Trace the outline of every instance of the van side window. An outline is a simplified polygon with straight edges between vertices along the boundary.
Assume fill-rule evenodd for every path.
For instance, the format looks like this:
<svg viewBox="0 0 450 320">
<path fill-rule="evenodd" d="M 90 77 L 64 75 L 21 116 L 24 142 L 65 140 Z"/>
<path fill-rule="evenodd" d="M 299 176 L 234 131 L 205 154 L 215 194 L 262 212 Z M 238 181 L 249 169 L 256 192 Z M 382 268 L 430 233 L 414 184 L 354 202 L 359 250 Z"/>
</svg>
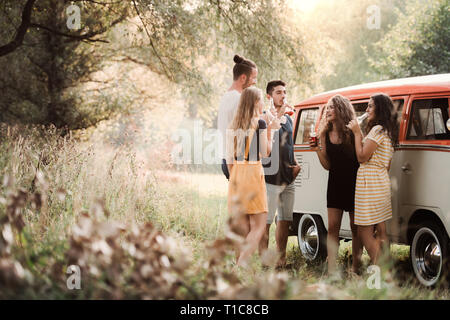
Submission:
<svg viewBox="0 0 450 320">
<path fill-rule="evenodd" d="M 356 115 L 356 117 L 358 117 L 364 114 L 366 111 L 368 104 L 368 102 L 364 102 L 360 103 L 353 103 L 353 105 Z M 366 118 L 360 125 L 362 132 L 366 132 L 368 121 Z"/>
<path fill-rule="evenodd" d="M 397 114 L 397 119 L 399 127 L 401 122 L 404 103 L 404 99 L 400 99 L 396 98 L 398 99 L 393 99 L 394 109 L 396 110 Z M 352 103 L 355 110 L 356 116 L 357 117 L 358 117 L 365 113 L 368 105 L 368 102 L 360 102 L 358 103 Z M 366 118 L 360 125 L 362 132 L 366 132 L 368 121 Z"/>
<path fill-rule="evenodd" d="M 428 99 L 414 100 L 412 103 L 412 111 L 408 126 L 407 140 L 450 140 L 450 132 L 446 127 L 446 123 L 449 118 L 449 113 L 448 111 L 449 107 L 448 98 L 437 98 L 433 99 Z"/>
<path fill-rule="evenodd" d="M 398 100 L 393 100 L 394 108 L 396 111 L 397 109 L 397 116 L 398 128 L 400 128 L 400 124 L 401 124 L 403 108 L 404 104 L 404 100 L 402 99 L 396 99 Z"/>
<path fill-rule="evenodd" d="M 317 118 L 319 113 L 319 107 L 312 109 L 302 109 L 298 117 L 298 121 L 295 140 L 295 144 L 309 144 L 309 140 L 311 128 L 312 124 L 315 128 Z"/>
</svg>

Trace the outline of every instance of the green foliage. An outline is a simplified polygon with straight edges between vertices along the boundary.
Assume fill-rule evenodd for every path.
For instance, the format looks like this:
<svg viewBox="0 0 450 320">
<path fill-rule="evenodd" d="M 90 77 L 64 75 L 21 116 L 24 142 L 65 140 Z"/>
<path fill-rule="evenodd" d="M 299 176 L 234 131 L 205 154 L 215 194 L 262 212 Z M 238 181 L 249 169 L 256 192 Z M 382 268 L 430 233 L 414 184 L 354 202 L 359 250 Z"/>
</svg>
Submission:
<svg viewBox="0 0 450 320">
<path fill-rule="evenodd" d="M 295 237 L 289 238 L 287 260 L 292 267 L 285 271 L 263 270 L 259 256 L 255 258 L 247 269 L 231 268 L 235 257 L 224 238 L 231 233 L 226 203 L 227 183 L 222 174 L 217 175 L 148 170 L 149 157 L 138 159 L 135 149 L 113 148 L 101 141 L 85 143 L 67 136 L 62 139 L 57 130 L 45 130 L 32 126 L 9 127 L 0 124 L 0 171 L 2 176 L 8 176 L 0 187 L 0 298 L 29 299 L 160 299 L 164 298 L 187 299 L 443 299 L 449 299 L 449 291 L 445 289 L 425 290 L 414 282 L 406 247 L 392 245 L 390 262 L 382 274 L 383 286 L 381 290 L 368 289 L 366 282 L 369 274 L 365 273 L 359 278 L 332 282 L 324 277 L 325 267 L 310 264 L 301 256 Z M 67 267 L 72 264 L 82 267 L 81 290 L 69 290 L 66 285 L 68 278 Z M 348 267 L 351 243 L 341 242 L 338 263 L 344 269 Z M 24 221 L 23 225 L 5 216 L 6 211 L 16 213 L 14 218 Z M 270 247 L 275 248 L 275 229 L 271 227 Z M 363 264 L 369 266 L 369 257 L 364 253 Z M 170 264 L 162 263 L 162 254 L 170 259 Z M 44 174 L 37 177 L 37 167 Z M 10 225 L 14 232 L 14 238 L 10 236 Z M 155 243 L 155 236 L 163 237 Z M 34 189 L 32 181 L 38 178 Z"/>
<path fill-rule="evenodd" d="M 43 0 L 35 4 L 31 20 L 31 24 L 22 46 L 12 53 L 0 58 L 0 66 L 4 72 L 0 75 L 3 94 L 0 105 L 2 111 L 0 120 L 10 122 L 17 121 L 48 124 L 52 123 L 58 127 L 68 126 L 73 129 L 89 126 L 113 112 L 121 101 L 118 97 L 108 95 L 108 91 L 98 93 L 94 103 L 90 101 L 91 96 L 88 90 L 81 93 L 75 90 L 79 85 L 91 81 L 91 75 L 102 68 L 102 62 L 96 54 L 98 48 L 93 45 L 100 35 L 116 24 L 125 19 L 129 12 L 128 6 L 117 2 L 113 5 L 103 4 L 96 4 L 90 1 L 76 1 L 81 9 L 81 30 L 69 30 L 67 24 L 68 17 L 65 10 L 74 1 Z M 1 3 L 2 15 L 2 24 L 8 24 L 8 34 L 2 33 L 2 43 L 10 42 L 13 26 L 20 22 L 22 6 L 15 1 L 6 1 Z M 93 35 L 84 41 L 84 35 Z M 108 15 L 103 13 L 108 9 Z"/>
<path fill-rule="evenodd" d="M 396 77 L 449 72 L 449 1 L 443 0 L 406 2 L 401 0 L 321 1 L 312 13 L 304 14 L 291 8 L 287 0 L 224 1 L 210 0 L 193 1 L 189 0 L 136 0 L 131 2 L 82 0 L 78 1 L 43 0 L 36 2 L 31 19 L 31 24 L 22 46 L 6 56 L 0 57 L 0 88 L 2 92 L 0 121 L 50 124 L 71 129 L 84 128 L 98 124 L 102 120 L 130 114 L 143 109 L 152 110 L 159 105 L 165 105 L 173 111 L 173 106 L 158 97 L 180 98 L 180 106 L 176 112 L 185 113 L 191 118 L 201 118 L 207 126 L 212 126 L 216 118 L 219 98 L 230 85 L 232 78 L 233 55 L 238 53 L 252 59 L 259 66 L 258 86 L 264 88 L 268 80 L 280 78 L 288 83 L 289 101 L 293 103 L 314 93 L 345 86 Z M 0 46 L 12 40 L 19 24 L 25 0 L 19 1 L 6 0 L 0 3 Z M 66 8 L 71 2 L 81 7 L 81 30 L 68 30 Z M 368 29 L 367 24 L 370 14 L 366 10 L 374 4 L 381 9 L 381 25 L 379 29 Z"/>
<path fill-rule="evenodd" d="M 408 2 L 405 12 L 399 12 L 398 24 L 382 39 L 376 45 L 378 57 L 371 60 L 371 64 L 381 73 L 390 78 L 415 76 L 433 74 L 446 73 L 450 72 L 450 4 L 448 0 L 439 0 L 429 1 L 418 0 Z"/>
<path fill-rule="evenodd" d="M 140 18 L 146 30 L 147 37 L 139 37 L 138 47 L 134 54 L 139 60 L 149 61 L 148 65 L 153 71 L 164 74 L 170 79 L 182 86 L 190 117 L 200 117 L 210 126 L 217 113 L 218 98 L 231 83 L 233 60 L 234 53 L 239 53 L 254 61 L 259 68 L 258 86 L 264 87 L 267 82 L 276 78 L 282 78 L 289 83 L 300 83 L 306 77 L 308 66 L 303 50 L 302 31 L 287 23 L 288 9 L 284 0 L 228 1 L 157 1 L 145 0 L 136 2 Z"/>
<path fill-rule="evenodd" d="M 321 84 L 325 91 L 347 86 L 379 80 L 382 76 L 370 66 L 369 58 L 373 56 L 374 46 L 396 23 L 396 11 L 403 9 L 404 1 L 394 0 L 363 0 L 359 1 L 343 0 L 325 3 L 318 6 L 307 21 L 313 24 L 319 30 L 316 37 L 321 38 L 322 48 L 320 57 L 314 59 L 316 70 L 321 76 Z M 380 28 L 369 28 L 368 23 L 375 14 L 367 9 L 375 5 L 380 11 Z M 313 40 L 313 44 L 319 41 Z"/>
<path fill-rule="evenodd" d="M 15 122 L 52 123 L 58 127 L 67 126 L 71 129 L 85 128 L 118 114 L 140 108 L 152 99 L 152 91 L 142 89 L 142 79 L 130 77 L 130 70 L 140 67 L 164 76 L 181 88 L 191 116 L 200 116 L 210 125 L 215 117 L 217 104 L 214 98 L 222 93 L 230 83 L 233 53 L 243 54 L 257 63 L 264 86 L 267 80 L 282 77 L 287 80 L 298 81 L 303 77 L 307 66 L 302 50 L 301 33 L 287 28 L 283 18 L 287 10 L 283 0 L 236 1 L 169 1 L 139 0 L 128 2 L 94 1 L 88 0 L 70 1 L 44 0 L 36 2 L 31 19 L 31 26 L 25 38 L 23 45 L 7 56 L 0 57 L 0 66 L 4 71 L 0 76 L 4 96 L 0 102 L 1 110 L 0 121 Z M 23 3 L 7 0 L 0 5 L 1 26 L 6 26 L 0 32 L 2 45 L 11 41 L 16 27 L 20 22 Z M 66 8 L 73 3 L 81 7 L 81 30 L 68 30 Z M 149 83 L 154 92 L 168 87 L 158 88 L 158 83 Z"/>
</svg>

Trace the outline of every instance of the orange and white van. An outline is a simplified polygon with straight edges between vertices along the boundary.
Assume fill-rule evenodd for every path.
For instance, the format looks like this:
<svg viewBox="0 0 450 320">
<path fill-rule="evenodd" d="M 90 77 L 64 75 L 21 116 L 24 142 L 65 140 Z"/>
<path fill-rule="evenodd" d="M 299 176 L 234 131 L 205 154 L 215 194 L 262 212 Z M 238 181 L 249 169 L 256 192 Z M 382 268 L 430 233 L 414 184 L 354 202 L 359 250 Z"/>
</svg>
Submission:
<svg viewBox="0 0 450 320">
<path fill-rule="evenodd" d="M 317 156 L 309 146 L 311 127 L 317 131 L 321 110 L 333 95 L 340 94 L 350 99 L 358 116 L 364 113 L 371 95 L 381 92 L 388 94 L 393 100 L 399 116 L 399 143 L 395 148 L 390 170 L 392 193 L 393 218 L 387 222 L 387 229 L 391 242 L 410 245 L 410 255 L 413 269 L 419 281 L 426 286 L 434 286 L 449 267 L 445 262 L 450 259 L 450 134 L 449 106 L 450 96 L 450 74 L 436 75 L 408 78 L 377 82 L 348 87 L 319 94 L 305 100 L 295 106 L 294 149 L 295 155 L 302 168 L 295 182 L 296 192 L 294 207 L 294 221 L 291 227 L 291 235 L 297 235 L 301 253 L 307 260 L 320 260 L 326 258 L 326 241 L 327 217 L 326 196 L 328 173 L 321 165 Z M 340 234 L 342 239 L 352 239 L 348 214 L 344 214 Z M 363 121 L 362 128 L 366 125 Z"/>
</svg>

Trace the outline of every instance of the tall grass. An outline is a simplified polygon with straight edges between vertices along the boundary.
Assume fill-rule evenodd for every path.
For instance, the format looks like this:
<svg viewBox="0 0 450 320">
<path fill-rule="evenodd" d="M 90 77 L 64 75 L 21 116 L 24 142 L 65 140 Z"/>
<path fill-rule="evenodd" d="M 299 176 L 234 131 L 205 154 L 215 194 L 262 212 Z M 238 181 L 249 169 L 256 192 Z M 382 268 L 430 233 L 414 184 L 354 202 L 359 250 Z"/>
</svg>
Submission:
<svg viewBox="0 0 450 320">
<path fill-rule="evenodd" d="M 166 157 L 149 155 L 130 145 L 114 146 L 106 141 L 82 141 L 70 135 L 61 137 L 55 128 L 23 127 L 1 125 L 0 130 L 0 171 L 2 179 L 0 192 L 0 297 L 13 298 L 157 298 L 341 299 L 449 299 L 449 290 L 424 290 L 414 281 L 407 262 L 408 253 L 403 247 L 393 246 L 391 264 L 385 267 L 383 278 L 383 286 L 380 290 L 369 289 L 366 284 L 367 274 L 358 279 L 344 279 L 335 283 L 324 277 L 324 266 L 310 265 L 300 255 L 294 238 L 289 239 L 287 256 L 291 269 L 278 272 L 272 268 L 264 269 L 256 255 L 248 269 L 241 269 L 235 266 L 233 248 L 236 244 L 230 236 L 232 229 L 227 211 L 227 182 L 221 175 L 172 170 Z M 81 265 L 83 289 L 72 291 L 66 287 L 66 268 L 71 264 Z M 339 255 L 339 264 L 344 268 L 348 263 L 351 247 L 348 243 L 342 243 Z M 273 229 L 270 246 L 274 247 Z"/>
</svg>

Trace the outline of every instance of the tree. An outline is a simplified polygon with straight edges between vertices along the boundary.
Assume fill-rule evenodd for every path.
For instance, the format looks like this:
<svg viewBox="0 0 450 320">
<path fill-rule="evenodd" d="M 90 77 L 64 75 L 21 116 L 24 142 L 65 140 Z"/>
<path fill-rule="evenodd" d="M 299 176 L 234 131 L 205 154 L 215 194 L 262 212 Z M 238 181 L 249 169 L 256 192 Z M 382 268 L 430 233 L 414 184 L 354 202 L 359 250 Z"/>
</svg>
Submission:
<svg viewBox="0 0 450 320">
<path fill-rule="evenodd" d="M 330 90 L 342 87 L 379 80 L 383 77 L 378 71 L 373 69 L 369 61 L 373 54 L 375 44 L 395 25 L 397 17 L 397 10 L 402 10 L 405 1 L 397 0 L 363 0 L 359 1 L 345 0 L 318 3 L 319 5 L 305 23 L 317 30 L 310 31 L 316 35 L 308 47 L 320 51 L 316 56 L 315 68 L 320 78 L 320 86 L 317 91 Z M 313 48 L 320 43 L 319 49 Z"/>
<path fill-rule="evenodd" d="M 134 52 L 133 59 L 146 61 L 153 71 L 164 74 L 183 87 L 187 104 L 192 111 L 191 117 L 199 115 L 210 124 L 217 115 L 218 98 L 231 83 L 232 58 L 235 53 L 239 53 L 253 60 L 260 70 L 258 80 L 262 88 L 270 80 L 281 78 L 294 84 L 303 82 L 309 66 L 304 55 L 303 46 L 302 31 L 286 21 L 289 9 L 284 0 L 255 0 L 251 1 L 241 0 L 207 0 L 194 2 L 163 0 L 158 1 L 144 0 L 142 1 L 133 1 L 146 34 L 147 38 L 141 38 L 140 46 Z"/>
<path fill-rule="evenodd" d="M 386 78 L 391 78 L 406 77 L 450 72 L 450 5 L 448 0 L 436 0 L 432 1 L 416 0 L 408 3 L 405 12 L 398 12 L 399 16 L 398 24 L 377 43 L 377 56 L 371 60 L 371 64 L 381 73 L 386 75 Z"/>
<path fill-rule="evenodd" d="M 263 81 L 282 76 L 293 81 L 301 79 L 307 68 L 299 34 L 286 27 L 282 20 L 286 10 L 284 0 L 230 1 L 205 0 L 193 2 L 186 0 L 135 0 L 131 1 L 91 0 L 65 1 L 52 0 L 22 1 L 20 7 L 15 1 L 7 0 L 0 5 L 1 23 L 0 66 L 4 71 L 0 76 L 0 86 L 4 93 L 0 103 L 1 110 L 0 121 L 24 121 L 48 124 L 52 123 L 58 127 L 83 128 L 142 104 L 151 95 L 144 95 L 137 85 L 142 80 L 123 78 L 127 71 L 106 78 L 97 76 L 109 67 L 122 70 L 137 66 L 142 66 L 153 72 L 163 75 L 183 89 L 187 106 L 209 122 L 215 117 L 217 105 L 213 100 L 224 87 L 224 71 L 231 77 L 232 58 L 234 53 L 238 52 L 254 60 L 258 65 Z M 81 30 L 68 30 L 66 9 L 71 3 L 81 7 Z"/>
<path fill-rule="evenodd" d="M 9 23 L 5 25 L 1 39 L 8 38 L 21 16 L 21 23 L 14 39 L 3 47 L 3 55 L 0 60 L 0 65 L 3 71 L 0 77 L 0 86 L 3 92 L 3 97 L 0 103 L 2 112 L 0 117 L 3 122 L 13 119 L 47 124 L 52 123 L 58 127 L 62 127 L 68 125 L 73 128 L 89 125 L 84 116 L 76 111 L 73 107 L 76 102 L 76 95 L 70 92 L 80 83 L 89 81 L 91 74 L 100 69 L 100 64 L 95 63 L 95 42 L 106 42 L 96 37 L 103 34 L 126 18 L 129 12 L 126 6 L 115 5 L 116 13 L 111 13 L 105 16 L 102 10 L 110 8 L 109 4 L 99 4 L 95 1 L 69 1 L 47 0 L 36 1 L 28 0 L 23 7 L 15 5 L 15 1 L 7 1 L 2 3 L 2 12 Z M 82 25 L 81 30 L 69 30 L 67 26 L 68 19 L 65 10 L 71 3 L 78 3 L 82 8 L 80 14 Z M 16 40 L 26 26 L 26 37 L 21 36 Z M 28 13 L 32 5 L 32 14 Z"/>
<path fill-rule="evenodd" d="M 22 18 L 20 26 L 18 27 L 14 38 L 8 43 L 0 47 L 0 56 L 6 55 L 12 52 L 22 45 L 26 32 L 27 32 L 31 22 L 31 15 L 34 4 L 37 0 L 29 0 L 24 6 L 22 13 Z"/>
</svg>

